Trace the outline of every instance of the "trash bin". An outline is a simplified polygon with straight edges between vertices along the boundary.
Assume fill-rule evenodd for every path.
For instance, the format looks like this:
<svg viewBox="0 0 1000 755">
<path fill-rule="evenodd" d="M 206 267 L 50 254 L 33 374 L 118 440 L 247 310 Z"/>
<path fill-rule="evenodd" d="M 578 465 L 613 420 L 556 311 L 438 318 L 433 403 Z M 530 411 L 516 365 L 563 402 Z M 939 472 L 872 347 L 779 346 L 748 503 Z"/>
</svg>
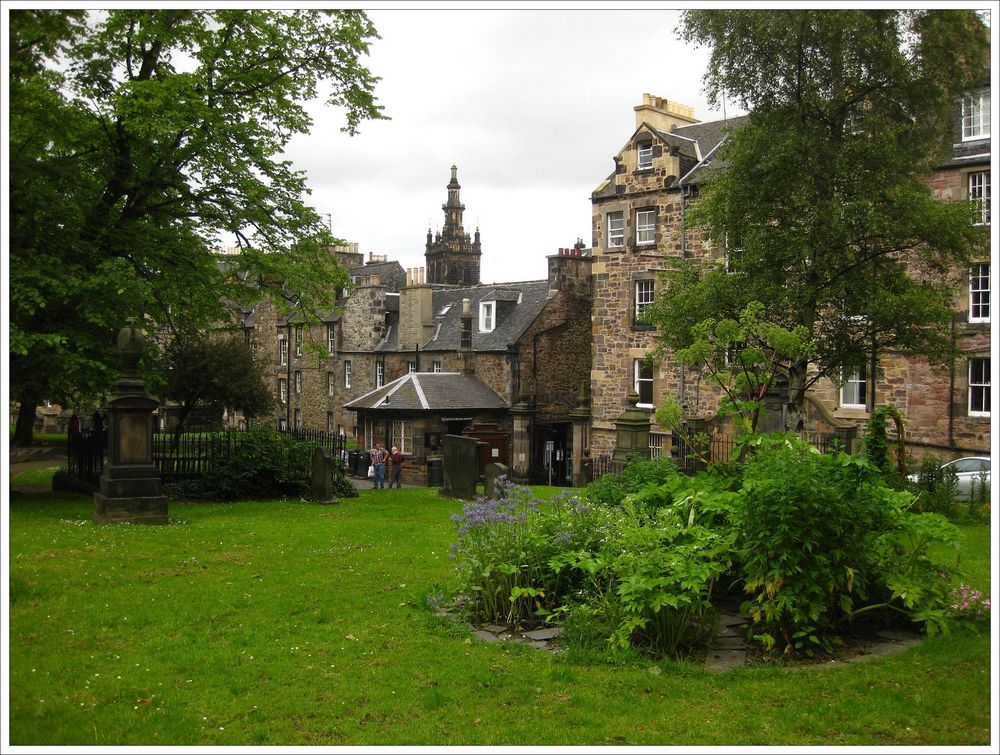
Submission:
<svg viewBox="0 0 1000 755">
<path fill-rule="evenodd" d="M 367 477 L 368 468 L 370 465 L 370 456 L 366 453 L 358 453 L 356 473 L 358 477 L 365 478 Z"/>
<path fill-rule="evenodd" d="M 427 462 L 427 484 L 431 487 L 435 486 L 439 487 L 443 485 L 443 463 L 441 459 L 429 459 Z"/>
<path fill-rule="evenodd" d="M 346 473 L 354 475 L 357 469 L 359 453 L 357 450 L 347 451 L 347 464 Z"/>
</svg>

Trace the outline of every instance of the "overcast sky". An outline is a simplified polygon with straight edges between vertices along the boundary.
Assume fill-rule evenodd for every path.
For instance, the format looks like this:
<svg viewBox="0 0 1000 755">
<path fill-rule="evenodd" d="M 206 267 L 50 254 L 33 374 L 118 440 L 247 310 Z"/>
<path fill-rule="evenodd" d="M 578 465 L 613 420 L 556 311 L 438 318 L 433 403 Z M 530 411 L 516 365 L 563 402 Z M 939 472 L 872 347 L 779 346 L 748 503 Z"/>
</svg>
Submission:
<svg viewBox="0 0 1000 755">
<path fill-rule="evenodd" d="M 427 228 L 441 229 L 451 165 L 457 164 L 466 232 L 481 231 L 482 249 L 481 280 L 485 283 L 540 279 L 546 277 L 546 256 L 581 239 L 591 247 L 591 191 L 613 171 L 613 157 L 635 131 L 635 107 L 646 92 L 692 106 L 699 121 L 718 120 L 723 113 L 709 111 L 702 83 L 708 52 L 685 45 L 675 35 L 679 12 L 647 6 L 643 9 L 486 10 L 370 10 L 368 14 L 380 35 L 365 63 L 382 79 L 375 90 L 391 121 L 365 122 L 354 138 L 341 133 L 342 113 L 317 105 L 311 108 L 315 123 L 309 135 L 294 139 L 286 156 L 308 173 L 312 205 L 321 213 L 331 215 L 334 235 L 358 243 L 361 252 L 389 255 L 405 268 L 423 266 Z"/>
</svg>

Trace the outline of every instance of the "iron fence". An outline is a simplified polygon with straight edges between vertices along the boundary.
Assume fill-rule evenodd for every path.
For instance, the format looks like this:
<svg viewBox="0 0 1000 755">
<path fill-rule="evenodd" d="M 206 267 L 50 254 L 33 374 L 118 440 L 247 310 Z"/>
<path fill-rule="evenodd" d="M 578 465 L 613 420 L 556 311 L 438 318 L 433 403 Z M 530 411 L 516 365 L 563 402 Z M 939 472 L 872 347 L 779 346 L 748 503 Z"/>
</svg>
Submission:
<svg viewBox="0 0 1000 755">
<path fill-rule="evenodd" d="M 196 478 L 203 475 L 230 458 L 250 438 L 246 430 L 217 430 L 192 428 L 179 435 L 166 431 L 153 430 L 152 461 L 164 482 Z M 98 485 L 103 470 L 106 447 L 106 432 L 88 430 L 68 435 L 67 450 L 67 470 L 70 475 L 95 487 Z M 348 457 L 346 436 L 318 430 L 294 429 L 277 431 L 300 441 L 312 442 L 326 449 L 335 462 L 334 467 L 344 473 Z"/>
<path fill-rule="evenodd" d="M 67 437 L 67 470 L 69 474 L 78 479 L 96 487 L 99 483 L 100 477 L 103 471 L 106 434 L 101 430 L 96 430 L 89 428 L 80 432 L 70 432 Z"/>
</svg>

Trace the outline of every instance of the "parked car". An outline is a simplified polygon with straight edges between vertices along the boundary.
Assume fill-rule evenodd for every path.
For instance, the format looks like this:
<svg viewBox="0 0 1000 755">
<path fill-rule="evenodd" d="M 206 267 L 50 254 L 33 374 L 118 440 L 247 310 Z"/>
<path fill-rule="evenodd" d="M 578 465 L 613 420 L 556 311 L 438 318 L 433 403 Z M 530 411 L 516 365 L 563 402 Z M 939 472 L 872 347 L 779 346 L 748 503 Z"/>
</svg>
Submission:
<svg viewBox="0 0 1000 755">
<path fill-rule="evenodd" d="M 962 457 L 941 465 L 940 469 L 944 474 L 950 470 L 955 473 L 956 483 L 955 500 L 968 501 L 974 485 L 978 487 L 984 483 L 987 491 L 991 488 L 990 457 Z M 915 483 L 920 481 L 920 474 L 914 474 L 907 477 L 910 481 Z"/>
</svg>

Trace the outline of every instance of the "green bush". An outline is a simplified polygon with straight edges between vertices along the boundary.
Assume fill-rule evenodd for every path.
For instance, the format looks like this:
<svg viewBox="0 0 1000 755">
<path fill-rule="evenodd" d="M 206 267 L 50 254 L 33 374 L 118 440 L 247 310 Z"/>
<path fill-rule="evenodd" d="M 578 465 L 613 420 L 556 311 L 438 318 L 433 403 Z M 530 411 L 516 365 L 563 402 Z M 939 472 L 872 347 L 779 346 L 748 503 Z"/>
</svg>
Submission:
<svg viewBox="0 0 1000 755">
<path fill-rule="evenodd" d="M 680 475 L 675 463 L 669 459 L 650 460 L 645 458 L 629 461 L 620 475 L 606 474 L 586 487 L 586 497 L 594 503 L 608 507 L 617 506 L 627 495 L 637 492 L 649 484 L 660 484 Z"/>
<path fill-rule="evenodd" d="M 759 449 L 746 463 L 741 505 L 734 515 L 745 592 L 752 596 L 743 606 L 752 616 L 758 636 L 770 646 L 781 640 L 785 646 L 809 653 L 835 636 L 837 623 L 879 606 L 924 623 L 930 632 L 938 627 L 943 598 L 941 568 L 927 556 L 930 543 L 954 541 L 954 530 L 943 518 L 907 512 L 913 496 L 886 487 L 878 469 L 864 458 L 840 454 L 820 454 L 806 445 L 787 441 Z"/>
<path fill-rule="evenodd" d="M 958 504 L 956 500 L 957 486 L 957 476 L 951 467 L 944 468 L 940 459 L 926 454 L 921 460 L 916 472 L 917 481 L 908 483 L 909 488 L 915 495 L 914 508 L 919 511 L 942 514 L 952 520 L 958 514 Z"/>
<path fill-rule="evenodd" d="M 247 431 L 245 440 L 236 447 L 230 457 L 216 465 L 200 479 L 180 485 L 176 490 L 187 496 L 217 500 L 297 496 L 307 495 L 311 488 L 313 454 L 318 444 L 311 441 L 297 440 L 266 426 L 258 425 Z M 334 477 L 334 495 L 338 497 L 352 497 L 358 495 L 355 486 L 338 474 Z"/>
</svg>

